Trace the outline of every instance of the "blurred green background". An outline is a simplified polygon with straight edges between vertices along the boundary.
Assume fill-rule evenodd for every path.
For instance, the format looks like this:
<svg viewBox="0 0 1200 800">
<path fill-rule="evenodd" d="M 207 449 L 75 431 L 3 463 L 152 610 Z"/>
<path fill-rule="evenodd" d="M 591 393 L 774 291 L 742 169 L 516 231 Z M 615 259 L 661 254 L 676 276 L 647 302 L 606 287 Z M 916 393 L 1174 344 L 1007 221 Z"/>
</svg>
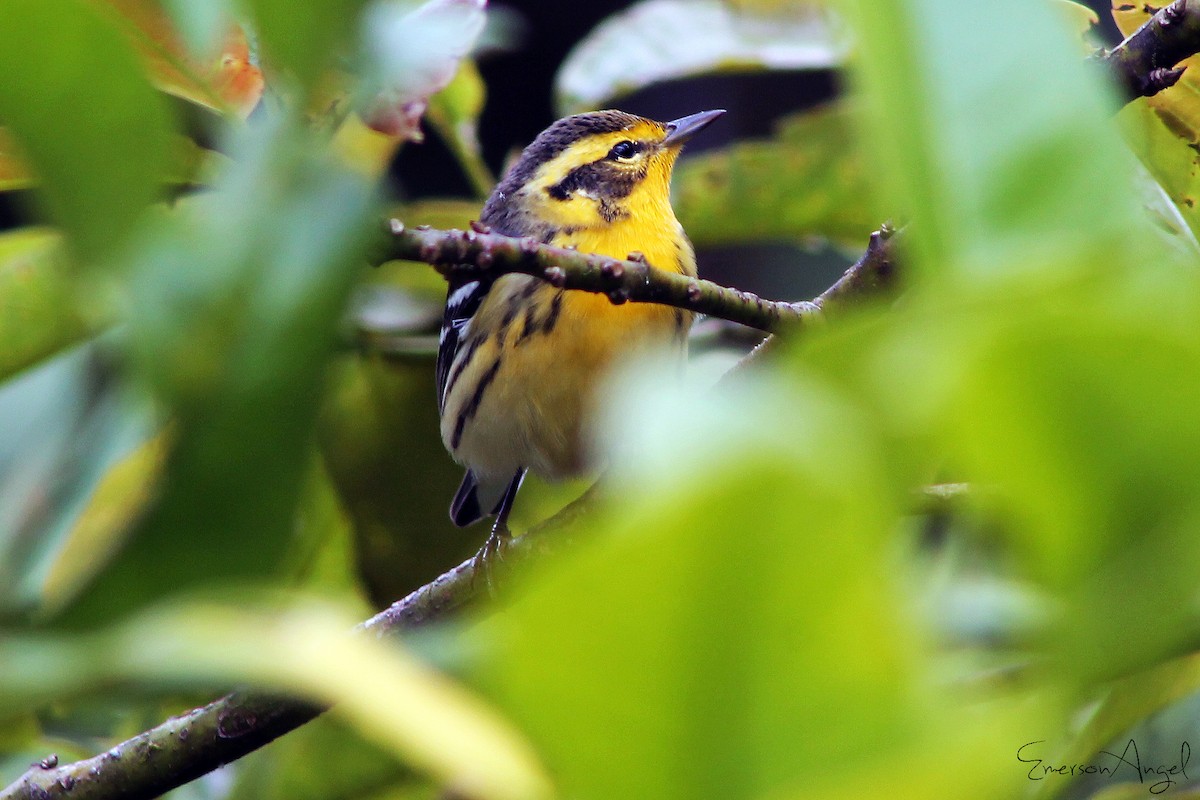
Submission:
<svg viewBox="0 0 1200 800">
<path fill-rule="evenodd" d="M 1185 758 L 1200 712 L 1197 603 L 1200 361 L 1195 189 L 1200 113 L 1194 81 L 1123 107 L 1084 56 L 1139 25 L 1146 11 L 1052 0 L 845 2 L 674 0 L 584 4 L 439 0 L 179 2 L 175 0 L 5 0 L 0 35 L 0 737 L 0 786 L 53 752 L 64 762 L 89 756 L 240 684 L 336 702 L 336 712 L 173 794 L 191 798 L 681 797 L 1118 797 L 1195 792 Z M 717 382 L 759 336 L 709 319 L 695 328 L 688 379 L 677 385 L 643 364 L 608 389 L 603 444 L 612 453 L 604 498 L 574 525 L 576 546 L 514 573 L 512 591 L 398 643 L 351 640 L 343 631 L 472 554 L 486 532 L 454 529 L 445 512 L 460 475 L 438 439 L 432 363 L 445 283 L 424 264 L 367 265 L 383 214 L 441 228 L 466 226 L 512 155 L 558 115 L 614 106 L 663 120 L 722 106 L 731 112 L 695 142 L 677 168 L 672 197 L 708 278 L 777 299 L 808 299 L 830 285 L 885 218 L 906 224 L 900 287 L 790 338 L 753 368 Z M 552 516 L 589 485 L 528 483 L 512 516 L 518 533 Z"/>
</svg>

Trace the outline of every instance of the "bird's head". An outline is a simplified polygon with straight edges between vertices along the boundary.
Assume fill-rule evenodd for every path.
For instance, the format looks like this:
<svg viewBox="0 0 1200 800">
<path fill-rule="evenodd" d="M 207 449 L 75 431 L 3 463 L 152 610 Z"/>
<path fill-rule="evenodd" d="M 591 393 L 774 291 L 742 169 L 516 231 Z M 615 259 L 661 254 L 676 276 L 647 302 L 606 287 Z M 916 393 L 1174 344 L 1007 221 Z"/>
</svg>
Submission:
<svg viewBox="0 0 1200 800">
<path fill-rule="evenodd" d="M 576 115 L 556 121 L 530 144 L 488 201 L 483 216 L 512 229 L 512 233 L 535 235 L 535 227 L 586 229 L 607 226 L 629 218 L 652 219 L 659 214 L 673 220 L 669 203 L 669 183 L 674 162 L 684 142 L 725 112 L 721 110 L 707 111 L 663 123 L 619 111 L 607 110 Z"/>
</svg>

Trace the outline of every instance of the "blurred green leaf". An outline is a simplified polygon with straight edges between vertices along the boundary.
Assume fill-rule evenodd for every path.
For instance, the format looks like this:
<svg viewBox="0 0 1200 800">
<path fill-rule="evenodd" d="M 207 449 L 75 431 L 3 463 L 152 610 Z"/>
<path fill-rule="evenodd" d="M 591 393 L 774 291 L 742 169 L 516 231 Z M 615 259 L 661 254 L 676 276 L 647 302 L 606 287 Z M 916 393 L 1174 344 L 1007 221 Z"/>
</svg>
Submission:
<svg viewBox="0 0 1200 800">
<path fill-rule="evenodd" d="M 707 72 L 764 69 L 830 69 L 842 63 L 845 46 L 837 41 L 824 10 L 813 4 L 791 5 L 786 13 L 765 13 L 716 0 L 643 0 L 601 23 L 571 51 L 558 71 L 555 87 L 556 107 L 562 115 L 600 108 L 616 98 L 650 84 Z"/>
<path fill-rule="evenodd" d="M 842 106 L 832 106 L 788 117 L 771 140 L 742 142 L 682 160 L 673 179 L 673 203 L 681 221 L 696 246 L 777 239 L 802 241 L 825 237 L 843 244 L 860 246 L 879 220 L 872 216 L 871 189 L 855 142 L 857 135 L 852 114 Z"/>
<path fill-rule="evenodd" d="M 392 645 L 364 635 L 349 635 L 350 619 L 314 604 L 294 604 L 280 612 L 255 612 L 243 602 L 236 607 L 193 603 L 156 609 L 110 631 L 82 637 L 10 636 L 0 640 L 0 716 L 9 717 L 39 703 L 118 682 L 210 688 L 241 682 L 297 693 L 322 703 L 336 703 L 333 713 L 353 722 L 359 730 L 409 764 L 474 797 L 519 800 L 549 796 L 548 782 L 527 745 L 511 727 L 475 698 Z"/>
<path fill-rule="evenodd" d="M 85 504 L 69 525 L 62 542 L 46 562 L 41 587 L 42 612 L 52 613 L 63 607 L 110 559 L 120 548 L 134 523 L 148 508 L 160 481 L 169 442 L 168 434 L 160 432 L 136 446 L 110 464 L 98 479 Z"/>
<path fill-rule="evenodd" d="M 1109 123 L 1112 91 L 1081 60 L 1062 16 L 1048 3 L 963 4 L 944 0 L 916 0 L 884 6 L 863 2 L 849 4 L 859 37 L 855 76 L 866 114 L 863 131 L 889 214 L 913 219 L 911 251 L 914 264 L 924 275 L 993 275 L 1023 272 L 1053 275 L 1092 264 L 1081 252 L 1102 260 L 1131 247 L 1140 217 L 1130 200 L 1132 193 L 1117 188 L 1128 181 L 1127 162 Z"/>
<path fill-rule="evenodd" d="M 961 475 L 987 489 L 983 499 L 994 518 L 1001 520 L 1023 571 L 1052 588 L 1064 606 L 1055 623 L 1052 645 L 1074 676 L 1085 682 L 1139 668 L 1191 645 L 1200 621 L 1181 597 L 1190 596 L 1194 578 L 1188 565 L 1200 558 L 1194 533 L 1200 519 L 1193 478 L 1200 470 L 1200 441 L 1190 416 L 1200 397 L 1200 352 L 1193 334 L 1200 322 L 1200 284 L 1194 274 L 1168 264 L 1130 264 L 1125 276 L 1110 270 L 1083 285 L 1043 292 L 1035 285 L 974 300 L 920 304 L 892 321 L 898 334 L 869 361 L 881 409 L 903 429 L 924 430 L 937 438 L 932 447 Z"/>
<path fill-rule="evenodd" d="M 0 385 L 0 615 L 26 619 L 43 609 L 45 579 L 58 557 L 59 550 L 96 487 L 111 466 L 147 437 L 145 411 L 130 394 L 115 387 L 102 343 L 92 342 L 54 357 Z"/>
<path fill-rule="evenodd" d="M 353 32 L 353 24 L 367 0 L 315 0 L 304 4 L 304 13 L 297 13 L 296 5 L 288 0 L 246 0 L 245 4 L 257 23 L 255 29 L 263 49 L 268 83 L 278 92 L 286 84 L 276 79 L 286 76 L 294 79 L 302 90 L 309 89 L 325 69 L 333 67 L 333 57 L 348 40 Z"/>
<path fill-rule="evenodd" d="M 176 437 L 160 501 L 130 542 L 81 601 L 78 621 L 129 609 L 159 595 L 205 583 L 279 573 L 278 557 L 290 535 L 316 408 L 322 370 L 356 265 L 375 223 L 373 194 L 359 179 L 335 169 L 314 153 L 310 137 L 287 129 L 255 133 L 242 147 L 215 191 L 177 210 L 143 238 L 130 274 L 128 342 L 134 364 L 174 420 Z"/>
<path fill-rule="evenodd" d="M 219 152 L 202 147 L 193 138 L 175 134 L 171 139 L 171 156 L 168 171 L 158 178 L 166 183 L 179 185 L 202 184 L 209 180 L 216 167 L 225 157 Z M 37 176 L 31 171 L 23 157 L 16 151 L 15 144 L 4 129 L 0 126 L 0 192 L 24 190 L 38 185 Z"/>
<path fill-rule="evenodd" d="M 65 261 L 59 235 L 44 229 L 27 228 L 0 234 L 0 370 L 1 379 L 81 339 L 93 331 L 99 318 L 107 316 L 96 308 L 90 309 L 93 319 L 88 319 L 76 306 L 77 281 Z"/>
<path fill-rule="evenodd" d="M 484 624 L 494 654 L 480 665 L 480 677 L 534 740 L 570 797 L 784 797 L 849 785 L 843 796 L 918 796 L 931 785 L 916 765 L 950 753 L 984 753 L 983 740 L 946 735 L 942 708 L 913 689 L 920 639 L 903 621 L 881 544 L 895 516 L 895 498 L 873 456 L 871 424 L 818 384 L 748 380 L 715 394 L 664 388 L 660 366 L 609 397 L 619 441 L 607 512 L 600 513 L 587 546 L 536 571 L 505 614 Z M 953 795 L 984 796 L 1001 760 L 993 754 L 956 773 Z M 1008 729 L 1003 714 L 997 714 L 993 735 Z"/>
<path fill-rule="evenodd" d="M 21 190 L 32 187 L 36 182 L 36 178 L 28 167 L 25 160 L 18 151 L 17 144 L 3 127 L 0 127 L 0 192 Z"/>
<path fill-rule="evenodd" d="M 381 789 L 397 787 L 414 780 L 413 772 L 386 755 L 386 751 L 358 734 L 342 720 L 327 714 L 238 761 L 235 782 L 225 800 L 324 800 L 328 798 L 368 798 Z"/>
<path fill-rule="evenodd" d="M 114 250 L 148 204 L 158 197 L 160 179 L 168 170 L 170 121 L 161 98 L 147 82 L 141 67 L 119 30 L 106 16 L 85 0 L 64 0 L 48 3 L 37 0 L 7 0 L 0 37 L 0 116 L 40 180 L 40 198 L 64 229 L 76 255 L 92 260 Z"/>
<path fill-rule="evenodd" d="M 1118 115 L 1121 131 L 1127 143 L 1153 177 L 1161 186 L 1186 222 L 1193 236 L 1200 236 L 1200 134 L 1200 127 L 1192 126 L 1200 123 L 1200 95 L 1197 95 L 1197 108 L 1193 122 L 1177 117 L 1172 103 L 1152 103 L 1139 101 L 1128 104 Z"/>
</svg>

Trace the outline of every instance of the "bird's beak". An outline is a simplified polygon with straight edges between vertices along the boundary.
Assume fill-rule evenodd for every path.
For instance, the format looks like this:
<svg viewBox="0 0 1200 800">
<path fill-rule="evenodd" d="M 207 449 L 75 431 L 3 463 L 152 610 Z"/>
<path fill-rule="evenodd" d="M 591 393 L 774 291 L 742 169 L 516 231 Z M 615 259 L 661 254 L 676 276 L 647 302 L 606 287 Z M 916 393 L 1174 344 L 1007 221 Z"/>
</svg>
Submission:
<svg viewBox="0 0 1200 800">
<path fill-rule="evenodd" d="M 701 112 L 680 118 L 666 123 L 667 134 L 660 144 L 665 147 L 677 147 L 682 145 L 694 135 L 725 113 L 724 108 Z"/>
</svg>

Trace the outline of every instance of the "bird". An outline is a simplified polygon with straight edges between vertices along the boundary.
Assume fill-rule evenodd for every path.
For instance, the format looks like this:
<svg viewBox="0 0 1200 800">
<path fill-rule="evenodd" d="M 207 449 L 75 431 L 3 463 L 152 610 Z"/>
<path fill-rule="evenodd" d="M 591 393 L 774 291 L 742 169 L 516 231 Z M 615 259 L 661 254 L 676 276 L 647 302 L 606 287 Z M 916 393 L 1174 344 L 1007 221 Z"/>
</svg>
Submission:
<svg viewBox="0 0 1200 800">
<path fill-rule="evenodd" d="M 455 525 L 465 527 L 489 515 L 496 517 L 484 551 L 499 549 L 508 539 L 507 517 L 527 471 L 552 480 L 580 475 L 591 466 L 588 450 L 589 425 L 598 411 L 597 391 L 610 370 L 644 348 L 672 348 L 683 360 L 692 313 L 650 303 L 614 304 L 606 295 L 562 289 L 529 275 L 506 274 L 490 279 L 469 275 L 450 279 L 440 335 L 436 371 L 441 438 L 452 457 L 467 469 L 449 509 Z M 487 199 L 478 222 L 495 233 L 622 259 L 638 252 L 653 268 L 695 277 L 696 261 L 693 248 L 670 204 L 670 178 L 682 145 L 725 112 L 713 109 L 663 123 L 614 109 L 570 115 L 551 124 L 528 145 Z"/>
</svg>

